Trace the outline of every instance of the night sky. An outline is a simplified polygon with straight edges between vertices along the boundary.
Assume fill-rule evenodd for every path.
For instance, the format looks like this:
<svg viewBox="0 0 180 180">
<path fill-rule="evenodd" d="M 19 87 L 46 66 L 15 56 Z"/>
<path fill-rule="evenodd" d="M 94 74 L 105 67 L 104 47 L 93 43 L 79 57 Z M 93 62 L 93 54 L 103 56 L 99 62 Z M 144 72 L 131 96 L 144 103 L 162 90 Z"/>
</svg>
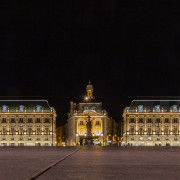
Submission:
<svg viewBox="0 0 180 180">
<path fill-rule="evenodd" d="M 49 101 L 50 105 L 55 107 L 58 115 L 57 124 L 65 122 L 69 108 L 69 101 L 72 100 L 77 102 L 82 100 L 86 86 L 90 79 L 94 87 L 94 94 L 97 100 L 102 101 L 104 107 L 112 117 L 118 120 L 122 119 L 122 113 L 125 106 L 129 106 L 131 101 L 138 96 L 180 96 L 180 43 L 180 21 L 179 10 L 174 1 L 154 1 L 149 4 L 145 1 L 130 2 L 117 0 L 108 2 L 76 1 L 63 3 L 63 1 L 25 1 L 21 3 L 5 1 L 1 6 L 1 15 L 2 19 L 1 24 L 0 73 L 1 81 L 0 96 L 41 96 Z"/>
</svg>

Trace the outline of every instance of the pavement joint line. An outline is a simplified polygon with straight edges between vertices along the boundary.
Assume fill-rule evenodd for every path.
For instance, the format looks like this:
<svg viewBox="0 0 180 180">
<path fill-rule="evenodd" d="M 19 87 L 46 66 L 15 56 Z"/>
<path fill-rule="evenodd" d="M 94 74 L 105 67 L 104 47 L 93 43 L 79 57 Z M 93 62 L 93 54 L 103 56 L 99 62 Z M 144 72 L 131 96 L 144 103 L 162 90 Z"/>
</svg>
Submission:
<svg viewBox="0 0 180 180">
<path fill-rule="evenodd" d="M 75 150 L 69 154 L 59 160 L 54 163 L 53 163 L 50 165 L 44 168 L 30 177 L 25 179 L 28 180 L 34 180 L 50 169 L 55 166 L 69 157 L 80 150 L 82 149 L 77 149 Z"/>
</svg>

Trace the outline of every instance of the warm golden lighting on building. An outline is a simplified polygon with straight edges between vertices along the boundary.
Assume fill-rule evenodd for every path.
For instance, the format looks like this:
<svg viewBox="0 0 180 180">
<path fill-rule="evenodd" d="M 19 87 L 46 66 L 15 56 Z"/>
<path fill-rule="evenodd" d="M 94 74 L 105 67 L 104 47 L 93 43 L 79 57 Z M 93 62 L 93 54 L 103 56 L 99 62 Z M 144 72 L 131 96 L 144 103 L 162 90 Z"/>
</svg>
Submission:
<svg viewBox="0 0 180 180">
<path fill-rule="evenodd" d="M 180 115 L 180 111 L 178 107 L 180 107 L 180 100 L 173 100 L 175 99 L 168 100 L 164 99 L 156 100 L 148 100 L 145 99 L 141 100 L 135 100 L 132 102 L 130 107 L 125 108 L 123 115 L 124 121 L 124 142 L 126 145 L 139 146 L 179 146 L 180 118 L 179 120 Z"/>
<path fill-rule="evenodd" d="M 51 108 L 46 100 L 0 100 L 0 132 L 1 146 L 49 146 L 56 145 L 56 113 L 54 109 L 55 108 Z"/>
<path fill-rule="evenodd" d="M 93 86 L 89 83 L 86 88 L 87 96 L 85 97 L 85 101 L 81 102 L 77 104 L 72 102 L 70 104 L 71 107 L 69 115 L 68 124 L 68 137 L 70 144 L 68 145 L 77 145 L 88 144 L 92 144 L 97 145 L 95 144 L 107 145 L 108 143 L 107 138 L 106 140 L 107 134 L 113 133 L 112 132 L 112 119 L 108 117 L 108 115 L 106 111 L 102 109 L 102 104 L 101 102 L 97 102 L 93 96 Z"/>
</svg>

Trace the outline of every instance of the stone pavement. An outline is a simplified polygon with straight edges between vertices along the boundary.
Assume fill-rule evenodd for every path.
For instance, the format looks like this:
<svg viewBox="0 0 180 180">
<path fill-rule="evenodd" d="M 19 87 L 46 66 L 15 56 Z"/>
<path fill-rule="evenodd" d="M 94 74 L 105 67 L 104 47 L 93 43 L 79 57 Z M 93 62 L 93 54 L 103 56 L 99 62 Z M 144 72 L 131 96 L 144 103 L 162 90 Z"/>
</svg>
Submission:
<svg viewBox="0 0 180 180">
<path fill-rule="evenodd" d="M 72 152 L 75 150 L 75 147 L 0 147 L 0 180 L 24 180 L 31 176 L 31 175 L 36 173 L 45 167 Z"/>
<path fill-rule="evenodd" d="M 40 176 L 37 180 L 53 180 L 57 179 L 86 180 L 110 180 L 108 179 L 117 180 L 115 179 L 122 180 L 156 180 L 167 180 L 180 179 L 180 174 L 179 176 L 180 168 L 180 148 L 168 147 L 170 148 L 162 147 L 124 147 L 84 147 L 79 151 L 71 156 Z"/>
<path fill-rule="evenodd" d="M 42 174 L 36 179 L 41 180 L 53 180 L 60 179 L 67 180 L 65 179 L 78 180 L 104 180 L 109 179 L 134 180 L 149 180 L 154 179 L 161 180 L 168 180 L 179 179 L 180 165 L 180 147 L 97 147 L 88 146 L 79 148 L 81 149 L 65 159 Z M 61 159 L 80 147 L 8 147 L 0 147 L 0 179 L 4 180 L 8 179 L 19 180 L 30 177 L 54 162 Z"/>
</svg>

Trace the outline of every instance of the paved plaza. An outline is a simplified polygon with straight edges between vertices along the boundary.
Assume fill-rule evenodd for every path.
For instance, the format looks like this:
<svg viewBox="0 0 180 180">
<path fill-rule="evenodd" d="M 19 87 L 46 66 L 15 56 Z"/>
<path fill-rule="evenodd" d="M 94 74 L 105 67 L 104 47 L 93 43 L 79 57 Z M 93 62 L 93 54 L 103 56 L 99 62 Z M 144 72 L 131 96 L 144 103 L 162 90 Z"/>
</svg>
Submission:
<svg viewBox="0 0 180 180">
<path fill-rule="evenodd" d="M 95 146 L 97 147 L 88 146 L 86 147 L 0 147 L 0 179 L 14 179 L 12 180 L 30 179 L 34 177 L 39 180 L 70 179 L 75 180 L 88 179 L 92 180 L 121 179 L 129 180 L 134 179 L 142 180 L 159 179 L 165 180 L 179 179 L 180 165 L 180 147 L 105 147 Z M 50 167 L 53 163 L 55 165 Z"/>
</svg>

